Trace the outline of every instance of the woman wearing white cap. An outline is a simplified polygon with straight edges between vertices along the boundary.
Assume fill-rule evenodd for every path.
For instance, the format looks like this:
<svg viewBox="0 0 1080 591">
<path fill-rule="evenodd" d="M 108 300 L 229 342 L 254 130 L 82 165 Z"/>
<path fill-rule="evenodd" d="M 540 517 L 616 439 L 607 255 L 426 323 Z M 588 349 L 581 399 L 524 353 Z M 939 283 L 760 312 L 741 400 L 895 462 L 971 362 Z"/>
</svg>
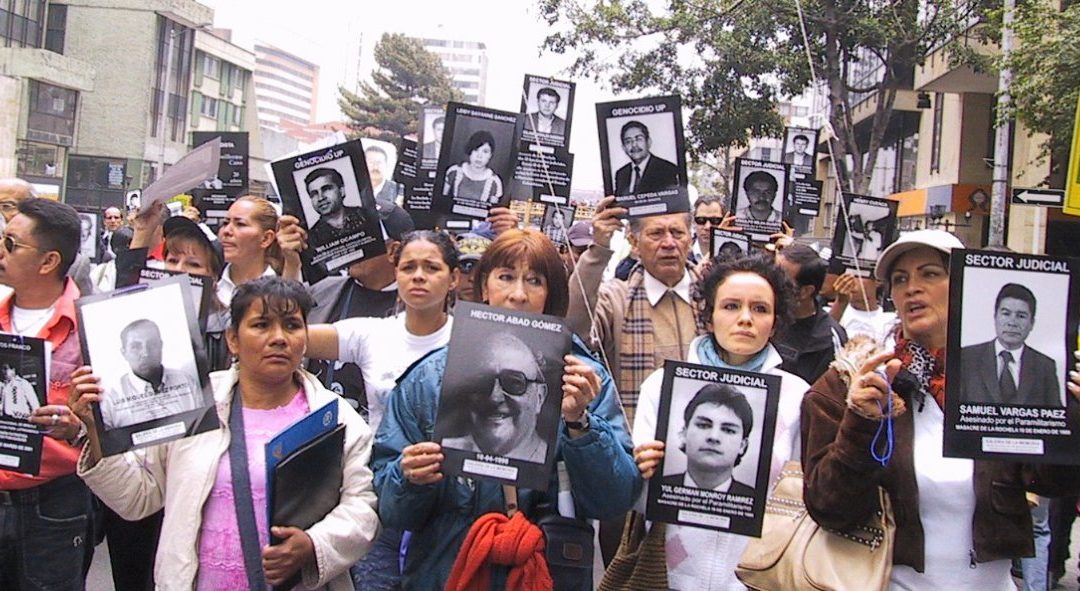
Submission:
<svg viewBox="0 0 1080 591">
<path fill-rule="evenodd" d="M 875 271 L 878 278 L 887 282 L 901 322 L 895 350 L 871 357 L 853 375 L 843 376 L 832 368 L 813 385 L 802 405 L 802 439 L 806 505 L 812 517 L 825 527 L 843 530 L 863 522 L 879 508 L 878 485 L 889 494 L 896 522 L 891 589 L 969 589 L 1013 591 L 1009 559 L 1032 555 L 1032 523 L 1024 490 L 1050 496 L 1073 494 L 1080 488 L 1080 468 L 944 457 L 942 452 L 945 386 L 944 362 L 949 310 L 949 257 L 953 248 L 964 248 L 955 235 L 937 229 L 907 233 L 882 253 Z M 893 397 L 895 446 L 891 460 L 884 467 L 871 456 L 870 448 L 889 396 Z M 914 376 L 920 390 L 905 401 L 891 393 L 886 379 L 874 370 L 884 363 L 890 380 L 903 368 Z M 1080 398 L 1080 380 L 1072 374 L 1069 391 Z"/>
</svg>

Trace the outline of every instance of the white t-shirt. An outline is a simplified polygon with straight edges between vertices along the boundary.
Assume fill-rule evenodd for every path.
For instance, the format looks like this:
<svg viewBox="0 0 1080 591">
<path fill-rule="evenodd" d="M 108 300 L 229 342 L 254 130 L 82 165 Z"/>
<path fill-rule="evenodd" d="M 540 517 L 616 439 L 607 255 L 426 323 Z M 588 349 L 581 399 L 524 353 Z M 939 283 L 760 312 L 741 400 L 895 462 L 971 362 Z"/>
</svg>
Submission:
<svg viewBox="0 0 1080 591">
<path fill-rule="evenodd" d="M 339 344 L 339 361 L 355 363 L 362 371 L 369 410 L 369 423 L 373 431 L 377 429 L 386 407 L 388 393 L 394 388 L 395 382 L 410 365 L 430 351 L 446 345 L 449 340 L 454 318 L 449 316 L 445 325 L 430 335 L 418 336 L 406 331 L 404 312 L 395 316 L 382 318 L 360 317 L 345 319 L 332 324 L 338 332 Z"/>
<path fill-rule="evenodd" d="M 858 310 L 848 304 L 840 320 L 840 324 L 847 332 L 849 338 L 861 334 L 871 337 L 876 342 L 891 348 L 895 343 L 892 339 L 892 334 L 897 322 L 897 314 L 885 311 L 879 306 L 876 310 L 870 311 Z"/>
<path fill-rule="evenodd" d="M 55 305 L 44 309 L 29 309 L 23 308 L 13 305 L 11 317 L 13 330 L 19 335 L 29 337 L 37 337 L 38 334 L 52 316 L 55 310 Z"/>
<path fill-rule="evenodd" d="M 897 565 L 892 569 L 891 589 L 918 591 L 930 589 L 967 589 L 985 591 L 1013 591 L 1009 559 L 976 564 L 976 568 L 970 568 L 973 539 L 972 530 L 976 499 L 973 482 L 974 460 L 943 457 L 943 412 L 933 399 L 927 399 L 922 411 L 914 408 L 914 464 L 919 496 L 919 516 L 924 532 L 925 572 L 920 574 L 909 566 Z"/>
</svg>

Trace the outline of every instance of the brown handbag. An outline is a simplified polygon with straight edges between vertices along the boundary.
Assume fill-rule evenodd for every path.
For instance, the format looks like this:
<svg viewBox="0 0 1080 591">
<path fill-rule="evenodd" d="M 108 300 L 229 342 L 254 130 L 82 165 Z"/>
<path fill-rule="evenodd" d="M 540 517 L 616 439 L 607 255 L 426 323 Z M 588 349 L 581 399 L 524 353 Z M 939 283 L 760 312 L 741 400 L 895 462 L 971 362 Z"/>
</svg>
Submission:
<svg viewBox="0 0 1080 591">
<path fill-rule="evenodd" d="M 612 561 L 608 566 L 598 587 L 598 591 L 645 591 L 668 590 L 665 544 L 665 523 L 653 522 L 651 527 L 646 530 L 646 519 L 642 514 L 632 511 L 627 516 L 618 549 Z"/>
<path fill-rule="evenodd" d="M 884 590 L 888 588 L 892 565 L 895 525 L 888 494 L 879 487 L 881 509 L 860 525 L 848 531 L 838 532 L 822 528 L 810 517 L 803 501 L 803 475 L 799 461 L 789 461 L 784 466 L 779 480 L 767 501 L 761 537 L 750 542 L 736 569 L 736 575 L 744 585 L 758 591 L 825 590 L 845 591 L 853 589 Z"/>
</svg>

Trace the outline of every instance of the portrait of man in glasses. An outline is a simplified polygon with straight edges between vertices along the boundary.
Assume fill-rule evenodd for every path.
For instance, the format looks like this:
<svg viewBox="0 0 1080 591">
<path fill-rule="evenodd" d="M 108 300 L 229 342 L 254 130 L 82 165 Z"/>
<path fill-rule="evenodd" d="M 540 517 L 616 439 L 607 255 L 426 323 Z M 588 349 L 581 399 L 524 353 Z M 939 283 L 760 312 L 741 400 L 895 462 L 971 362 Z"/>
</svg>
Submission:
<svg viewBox="0 0 1080 591">
<path fill-rule="evenodd" d="M 517 337 L 506 333 L 498 333 L 486 344 L 474 371 L 476 378 L 469 386 L 466 408 L 458 409 L 463 422 L 461 436 L 444 438 L 441 444 L 448 448 L 477 452 L 530 462 L 544 463 L 549 444 L 537 433 L 537 424 L 548 391 L 542 369 L 543 360 Z"/>
</svg>

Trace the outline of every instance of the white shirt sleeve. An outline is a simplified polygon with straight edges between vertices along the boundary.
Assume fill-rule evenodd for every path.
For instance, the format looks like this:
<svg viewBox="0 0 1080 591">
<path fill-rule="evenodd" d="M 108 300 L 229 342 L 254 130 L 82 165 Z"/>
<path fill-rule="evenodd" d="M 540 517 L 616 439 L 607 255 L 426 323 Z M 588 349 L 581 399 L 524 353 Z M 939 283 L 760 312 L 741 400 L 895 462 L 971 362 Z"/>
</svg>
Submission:
<svg viewBox="0 0 1080 591">
<path fill-rule="evenodd" d="M 367 358 L 371 355 L 370 348 L 373 344 L 371 340 L 373 336 L 379 333 L 379 325 L 386 320 L 382 318 L 366 317 L 355 317 L 332 323 L 338 334 L 339 361 L 363 366 Z"/>
</svg>

